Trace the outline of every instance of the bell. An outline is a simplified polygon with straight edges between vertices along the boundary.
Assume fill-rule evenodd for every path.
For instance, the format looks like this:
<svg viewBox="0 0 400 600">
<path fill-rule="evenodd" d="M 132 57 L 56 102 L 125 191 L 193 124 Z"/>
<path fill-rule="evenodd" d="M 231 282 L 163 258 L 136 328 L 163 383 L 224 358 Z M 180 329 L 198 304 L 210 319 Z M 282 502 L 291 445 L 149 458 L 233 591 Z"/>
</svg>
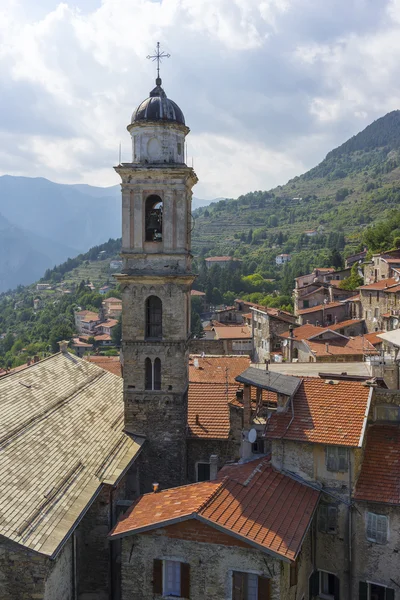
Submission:
<svg viewBox="0 0 400 600">
<path fill-rule="evenodd" d="M 158 214 L 154 212 L 151 212 L 148 218 L 147 229 L 159 229 L 160 225 Z"/>
</svg>

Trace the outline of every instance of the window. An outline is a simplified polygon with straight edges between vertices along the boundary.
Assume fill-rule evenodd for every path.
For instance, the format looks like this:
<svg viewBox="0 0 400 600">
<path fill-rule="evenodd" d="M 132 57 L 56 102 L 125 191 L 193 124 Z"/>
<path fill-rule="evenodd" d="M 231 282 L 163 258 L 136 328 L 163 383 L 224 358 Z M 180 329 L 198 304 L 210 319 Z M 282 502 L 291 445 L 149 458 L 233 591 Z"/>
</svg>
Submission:
<svg viewBox="0 0 400 600">
<path fill-rule="evenodd" d="M 340 447 L 336 446 L 326 446 L 326 462 L 327 470 L 331 471 L 342 472 L 348 472 L 348 452 L 347 448 Z"/>
<path fill-rule="evenodd" d="M 145 241 L 160 242 L 162 241 L 162 228 L 163 206 L 161 198 L 155 195 L 151 195 L 146 199 L 145 206 Z"/>
<path fill-rule="evenodd" d="M 385 544 L 387 541 L 388 519 L 385 515 L 378 515 L 367 511 L 367 529 L 366 534 L 367 540 L 380 544 Z"/>
<path fill-rule="evenodd" d="M 162 339 L 162 301 L 156 296 L 149 296 L 146 301 L 146 329 L 145 333 L 147 338 L 156 339 Z"/>
<path fill-rule="evenodd" d="M 310 576 L 309 583 L 309 590 L 310 598 L 317 597 L 328 600 L 339 600 L 340 594 L 340 579 L 333 574 L 323 571 L 316 571 Z"/>
<path fill-rule="evenodd" d="M 309 300 L 304 300 L 303 303 L 303 309 L 305 309 L 309 308 Z"/>
<path fill-rule="evenodd" d="M 177 145 L 177 152 L 179 156 L 181 155 L 182 151 L 182 146 L 181 142 L 178 142 Z"/>
<path fill-rule="evenodd" d="M 323 533 L 336 533 L 337 525 L 337 515 L 338 513 L 336 505 L 326 504 L 320 504 L 318 511 L 318 530 Z"/>
<path fill-rule="evenodd" d="M 374 318 L 379 318 L 379 308 L 375 308 L 374 311 Z"/>
<path fill-rule="evenodd" d="M 400 407 L 392 405 L 379 405 L 381 406 L 376 406 L 375 411 L 375 420 L 392 421 L 400 421 Z"/>
<path fill-rule="evenodd" d="M 373 303 L 372 302 L 372 295 L 370 292 L 369 297 L 369 304 Z"/>
<path fill-rule="evenodd" d="M 165 560 L 155 559 L 153 562 L 153 593 L 161 595 L 165 597 L 173 597 L 190 598 L 190 565 L 174 560 Z"/>
<path fill-rule="evenodd" d="M 364 582 L 359 582 L 359 600 L 394 600 L 395 596 L 395 593 L 394 589 L 383 586 L 377 584 Z"/>
<path fill-rule="evenodd" d="M 204 463 L 198 462 L 197 465 L 197 482 L 205 481 L 209 481 L 210 479 L 210 464 L 208 463 Z"/>
<path fill-rule="evenodd" d="M 256 441 L 252 444 L 252 453 L 255 454 L 264 454 L 264 439 L 257 437 Z"/>
<path fill-rule="evenodd" d="M 269 600 L 270 596 L 270 579 L 250 573 L 232 571 L 232 600 Z"/>
<path fill-rule="evenodd" d="M 145 360 L 145 390 L 161 390 L 161 361 L 158 357 L 153 362 L 148 356 Z"/>
</svg>

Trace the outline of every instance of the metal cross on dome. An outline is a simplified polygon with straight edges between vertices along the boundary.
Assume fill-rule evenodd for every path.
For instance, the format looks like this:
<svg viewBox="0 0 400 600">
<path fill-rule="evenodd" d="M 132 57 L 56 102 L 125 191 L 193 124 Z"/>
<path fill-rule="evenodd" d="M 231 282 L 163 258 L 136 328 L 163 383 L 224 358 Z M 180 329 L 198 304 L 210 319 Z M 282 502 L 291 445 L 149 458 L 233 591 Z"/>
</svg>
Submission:
<svg viewBox="0 0 400 600">
<path fill-rule="evenodd" d="M 149 55 L 148 54 L 147 59 L 151 59 L 153 62 L 157 60 L 157 78 L 159 79 L 159 75 L 160 61 L 161 63 L 163 58 L 169 58 L 171 54 L 160 51 L 160 44 L 158 41 L 154 55 Z"/>
</svg>

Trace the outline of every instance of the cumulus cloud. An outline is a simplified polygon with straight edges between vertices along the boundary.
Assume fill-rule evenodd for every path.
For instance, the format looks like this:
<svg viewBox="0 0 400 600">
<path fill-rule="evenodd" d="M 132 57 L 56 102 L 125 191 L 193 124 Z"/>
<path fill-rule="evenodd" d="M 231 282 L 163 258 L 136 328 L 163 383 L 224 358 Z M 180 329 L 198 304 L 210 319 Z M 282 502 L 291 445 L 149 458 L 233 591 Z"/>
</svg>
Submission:
<svg viewBox="0 0 400 600">
<path fill-rule="evenodd" d="M 173 56 L 161 66 L 165 92 L 181 106 L 191 130 L 188 143 L 200 181 L 195 194 L 203 197 L 235 196 L 253 189 L 270 188 L 315 165 L 332 148 L 386 112 L 399 107 L 400 0 L 246 0 L 66 0 L 60 3 L 55 0 L 15 0 L 0 8 L 0 89 L 3 110 L 0 118 L 1 172 L 47 177 L 57 181 L 110 185 L 118 181 L 111 167 L 117 161 L 118 143 L 122 140 L 123 160 L 129 160 L 130 142 L 125 127 L 135 106 L 147 96 L 154 83 L 154 65 L 145 59 L 158 41 Z"/>
</svg>

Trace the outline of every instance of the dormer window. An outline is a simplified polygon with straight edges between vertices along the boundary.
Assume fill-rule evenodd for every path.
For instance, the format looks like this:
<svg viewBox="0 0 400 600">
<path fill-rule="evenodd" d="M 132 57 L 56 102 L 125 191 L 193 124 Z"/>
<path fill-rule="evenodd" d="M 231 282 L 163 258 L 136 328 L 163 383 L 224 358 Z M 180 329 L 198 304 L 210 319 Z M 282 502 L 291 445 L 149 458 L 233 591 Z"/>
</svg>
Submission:
<svg viewBox="0 0 400 600">
<path fill-rule="evenodd" d="M 162 242 L 162 231 L 163 209 L 163 203 L 160 197 L 156 195 L 151 195 L 146 199 L 145 208 L 145 240 L 148 242 Z"/>
</svg>

